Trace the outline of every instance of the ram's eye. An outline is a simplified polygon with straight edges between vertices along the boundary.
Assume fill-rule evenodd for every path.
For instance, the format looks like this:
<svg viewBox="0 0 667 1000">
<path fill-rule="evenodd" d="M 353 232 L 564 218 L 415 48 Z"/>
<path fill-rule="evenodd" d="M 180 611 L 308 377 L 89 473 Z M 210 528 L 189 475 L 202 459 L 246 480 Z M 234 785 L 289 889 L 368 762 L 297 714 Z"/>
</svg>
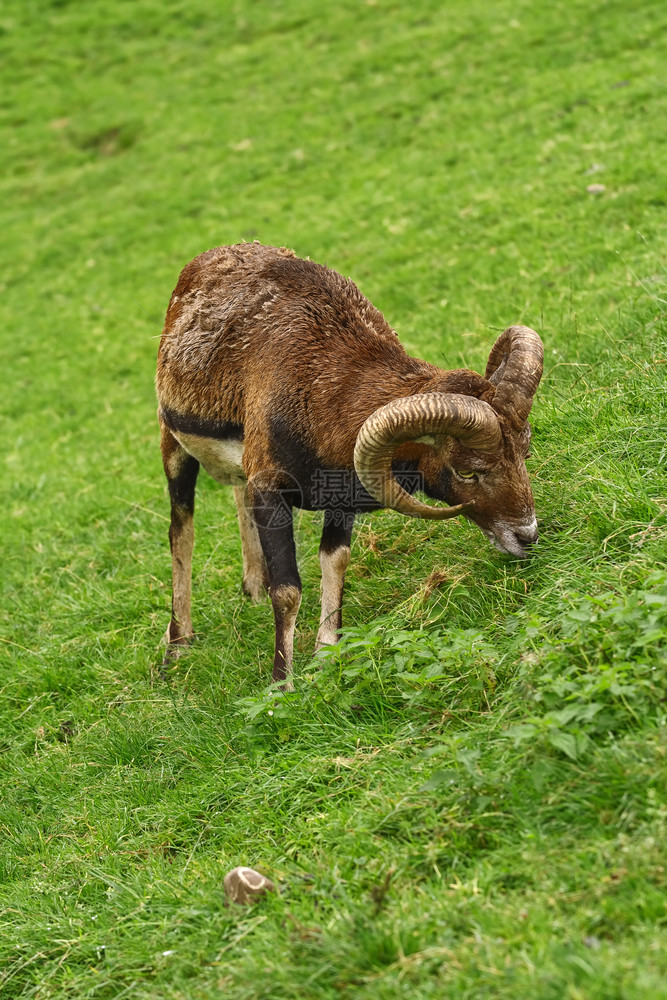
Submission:
<svg viewBox="0 0 667 1000">
<path fill-rule="evenodd" d="M 473 479 L 476 477 L 476 473 L 473 471 L 468 471 L 456 470 L 459 477 L 465 479 Z"/>
</svg>

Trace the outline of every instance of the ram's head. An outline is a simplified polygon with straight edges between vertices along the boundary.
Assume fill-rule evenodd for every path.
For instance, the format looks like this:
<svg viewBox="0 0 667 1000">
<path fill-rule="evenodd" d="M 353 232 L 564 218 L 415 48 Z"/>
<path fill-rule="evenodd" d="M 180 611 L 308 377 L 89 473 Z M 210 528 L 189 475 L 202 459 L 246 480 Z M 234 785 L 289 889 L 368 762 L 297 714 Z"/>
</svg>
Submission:
<svg viewBox="0 0 667 1000">
<path fill-rule="evenodd" d="M 492 348 L 485 373 L 485 399 L 459 393 L 430 392 L 398 399 L 376 410 L 360 428 L 355 447 L 355 469 L 364 487 L 379 503 L 409 516 L 441 520 L 462 513 L 476 524 L 502 553 L 524 558 L 538 537 L 533 498 L 525 463 L 529 451 L 531 434 L 527 418 L 542 374 L 543 348 L 539 335 L 528 327 L 512 326 L 501 335 Z M 426 494 L 453 506 L 432 507 L 414 498 L 399 484 L 391 468 L 396 449 L 409 442 L 422 445 L 418 462 Z"/>
</svg>

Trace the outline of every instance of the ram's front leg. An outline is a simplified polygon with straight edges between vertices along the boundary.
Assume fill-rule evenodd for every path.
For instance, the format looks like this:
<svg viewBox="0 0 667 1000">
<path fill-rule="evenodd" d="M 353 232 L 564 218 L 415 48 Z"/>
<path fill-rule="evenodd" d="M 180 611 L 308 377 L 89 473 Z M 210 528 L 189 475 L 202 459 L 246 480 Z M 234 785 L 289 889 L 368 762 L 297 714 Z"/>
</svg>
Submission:
<svg viewBox="0 0 667 1000">
<path fill-rule="evenodd" d="M 297 566 L 293 530 L 292 509 L 279 492 L 255 489 L 250 484 L 248 488 L 250 503 L 268 570 L 269 592 L 275 618 L 275 648 L 272 678 L 274 682 L 284 681 L 286 690 L 292 690 L 293 644 L 296 620 L 301 601 L 302 589 Z"/>
<path fill-rule="evenodd" d="M 350 560 L 351 538 L 355 514 L 334 510 L 326 510 L 319 554 L 322 575 L 321 580 L 321 615 L 316 644 L 316 650 L 325 645 L 338 642 L 342 625 L 342 609 L 345 573 Z"/>
</svg>

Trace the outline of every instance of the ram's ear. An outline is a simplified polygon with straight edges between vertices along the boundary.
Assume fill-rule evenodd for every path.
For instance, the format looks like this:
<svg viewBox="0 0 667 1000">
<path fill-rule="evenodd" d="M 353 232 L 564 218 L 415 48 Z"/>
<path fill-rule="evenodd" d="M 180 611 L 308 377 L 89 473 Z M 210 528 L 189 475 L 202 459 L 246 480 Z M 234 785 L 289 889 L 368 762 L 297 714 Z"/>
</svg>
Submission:
<svg viewBox="0 0 667 1000">
<path fill-rule="evenodd" d="M 515 429 L 520 429 L 525 423 L 531 410 L 533 399 L 541 378 L 543 367 L 543 346 L 539 335 L 532 329 L 522 326 L 512 326 L 504 331 L 491 349 L 484 377 L 497 387 L 492 404 L 494 410 L 508 419 Z"/>
<path fill-rule="evenodd" d="M 527 450 L 529 449 L 532 437 L 532 432 L 530 422 L 526 421 L 524 425 L 519 434 L 519 438 L 520 442 Z"/>
<path fill-rule="evenodd" d="M 497 386 L 502 380 L 507 363 L 508 355 L 504 354 L 501 359 L 498 367 L 487 375 L 487 379 L 492 385 Z M 491 360 L 489 360 L 489 364 L 487 364 L 487 373 L 491 367 Z"/>
</svg>

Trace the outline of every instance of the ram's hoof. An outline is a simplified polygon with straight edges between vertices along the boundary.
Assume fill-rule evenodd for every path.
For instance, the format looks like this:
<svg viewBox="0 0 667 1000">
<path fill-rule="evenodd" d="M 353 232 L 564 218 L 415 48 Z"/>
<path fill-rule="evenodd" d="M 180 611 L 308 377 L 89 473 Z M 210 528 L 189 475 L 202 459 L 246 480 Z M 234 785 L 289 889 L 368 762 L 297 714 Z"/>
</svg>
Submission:
<svg viewBox="0 0 667 1000">
<path fill-rule="evenodd" d="M 264 602 L 268 595 L 268 577 L 264 574 L 249 574 L 243 578 L 242 587 L 242 593 L 250 599 L 251 603 L 256 604 Z"/>
<path fill-rule="evenodd" d="M 227 898 L 232 902 L 243 905 L 252 904 L 268 892 L 275 892 L 275 885 L 271 880 L 252 869 L 247 867 L 236 867 L 224 877 L 224 888 Z"/>
</svg>

